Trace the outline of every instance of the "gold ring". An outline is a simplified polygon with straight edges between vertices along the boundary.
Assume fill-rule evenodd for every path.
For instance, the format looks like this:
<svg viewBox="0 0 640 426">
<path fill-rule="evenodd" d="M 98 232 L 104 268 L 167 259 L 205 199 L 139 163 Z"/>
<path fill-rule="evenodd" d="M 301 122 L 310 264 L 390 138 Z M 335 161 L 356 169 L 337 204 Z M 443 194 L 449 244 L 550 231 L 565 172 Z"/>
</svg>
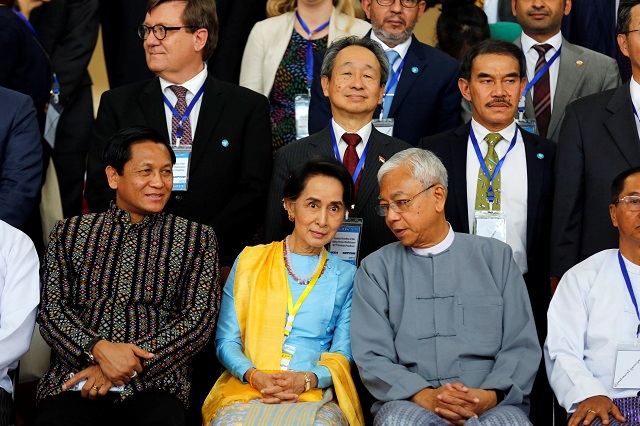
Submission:
<svg viewBox="0 0 640 426">
<path fill-rule="evenodd" d="M 100 386 L 92 386 L 92 389 L 96 391 L 99 391 L 100 390 Z"/>
<path fill-rule="evenodd" d="M 588 408 L 587 411 L 587 413 L 595 413 L 595 411 L 590 408 Z"/>
</svg>

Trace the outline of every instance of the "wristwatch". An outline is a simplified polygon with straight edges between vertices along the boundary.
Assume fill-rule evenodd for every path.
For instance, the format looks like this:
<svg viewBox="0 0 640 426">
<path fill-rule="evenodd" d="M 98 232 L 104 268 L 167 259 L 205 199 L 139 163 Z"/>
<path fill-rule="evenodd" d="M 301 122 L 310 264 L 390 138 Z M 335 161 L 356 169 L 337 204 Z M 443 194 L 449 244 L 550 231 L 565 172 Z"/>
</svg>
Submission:
<svg viewBox="0 0 640 426">
<path fill-rule="evenodd" d="M 93 339 L 83 348 L 83 354 L 84 356 L 86 361 L 90 364 L 96 364 L 96 362 L 92 352 L 93 349 L 98 342 L 104 339 L 101 337 L 97 337 Z"/>
<path fill-rule="evenodd" d="M 305 380 L 305 385 L 304 390 L 305 392 L 309 390 L 311 386 L 311 381 L 306 373 L 302 371 L 299 372 L 303 375 L 303 376 Z"/>
</svg>

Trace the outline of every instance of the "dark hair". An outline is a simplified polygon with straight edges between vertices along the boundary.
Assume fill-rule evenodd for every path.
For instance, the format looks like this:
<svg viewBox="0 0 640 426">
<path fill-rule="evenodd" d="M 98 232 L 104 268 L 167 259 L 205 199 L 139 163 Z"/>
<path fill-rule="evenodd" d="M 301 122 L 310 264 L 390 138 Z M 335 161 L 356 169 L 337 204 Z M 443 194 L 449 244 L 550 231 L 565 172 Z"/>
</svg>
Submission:
<svg viewBox="0 0 640 426">
<path fill-rule="evenodd" d="M 439 46 L 441 50 L 460 61 L 466 51 L 471 47 L 478 43 L 491 37 L 487 16 L 483 10 L 472 3 L 462 4 L 455 2 L 442 3 L 442 12 L 438 19 L 436 30 Z"/>
<path fill-rule="evenodd" d="M 15 3 L 15 0 L 0 0 L 0 5 L 2 5 L 10 7 L 14 7 Z"/>
<path fill-rule="evenodd" d="M 520 78 L 526 77 L 526 67 L 524 55 L 519 47 L 514 43 L 499 39 L 487 39 L 471 47 L 464 55 L 461 62 L 461 77 L 469 81 L 471 78 L 471 71 L 473 62 L 477 56 L 485 54 L 494 54 L 510 56 L 517 60 L 519 64 L 519 72 Z"/>
<path fill-rule="evenodd" d="M 283 198 L 295 201 L 305 189 L 307 183 L 312 177 L 319 176 L 326 176 L 335 178 L 342 184 L 343 190 L 343 202 L 347 210 L 352 203 L 354 196 L 354 185 L 351 174 L 347 170 L 341 163 L 330 157 L 317 157 L 293 169 L 285 184 L 283 194 Z"/>
<path fill-rule="evenodd" d="M 620 0 L 618 10 L 617 21 L 617 25 L 616 29 L 618 34 L 626 34 L 629 30 L 630 25 L 631 21 L 631 9 L 636 5 L 640 4 L 640 0 Z"/>
<path fill-rule="evenodd" d="M 145 142 L 152 142 L 164 145 L 168 149 L 171 159 L 173 165 L 176 161 L 176 157 L 171 147 L 164 137 L 154 130 L 149 128 L 138 126 L 121 129 L 113 135 L 107 143 L 103 152 L 103 161 L 105 165 L 113 167 L 119 175 L 123 174 L 125 164 L 130 160 L 132 155 L 131 148 L 134 144 Z"/>
<path fill-rule="evenodd" d="M 327 48 L 321 68 L 321 75 L 326 76 L 330 79 L 335 63 L 336 58 L 339 52 L 345 48 L 351 46 L 358 46 L 363 47 L 371 51 L 376 57 L 379 63 L 381 76 L 380 81 L 381 86 L 386 84 L 389 74 L 389 60 L 383 48 L 376 42 L 367 37 L 349 36 L 337 39 Z"/>
<path fill-rule="evenodd" d="M 216 5 L 215 0 L 148 0 L 147 5 L 147 13 L 157 6 L 163 3 L 167 3 L 177 1 L 186 3 L 182 18 L 183 24 L 194 28 L 192 29 L 188 28 L 184 29 L 189 32 L 193 33 L 195 29 L 200 29 L 205 28 L 208 32 L 208 38 L 202 52 L 202 56 L 204 61 L 208 60 L 212 55 L 217 45 L 218 40 L 219 24 L 216 9 Z"/>
<path fill-rule="evenodd" d="M 611 187 L 611 204 L 617 204 L 617 203 L 624 188 L 625 179 L 634 174 L 640 173 L 640 166 L 635 167 L 631 168 L 624 171 L 619 174 L 613 179 Z"/>
</svg>

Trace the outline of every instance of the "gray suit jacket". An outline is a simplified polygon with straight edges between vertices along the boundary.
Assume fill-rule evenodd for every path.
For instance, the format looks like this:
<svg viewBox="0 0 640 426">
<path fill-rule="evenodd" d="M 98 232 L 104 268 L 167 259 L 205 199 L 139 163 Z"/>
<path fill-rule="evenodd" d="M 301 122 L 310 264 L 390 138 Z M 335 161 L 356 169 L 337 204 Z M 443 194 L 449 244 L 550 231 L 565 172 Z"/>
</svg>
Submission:
<svg viewBox="0 0 640 426">
<path fill-rule="evenodd" d="M 369 147 L 357 196 L 353 217 L 363 218 L 363 227 L 360 247 L 359 260 L 372 252 L 389 243 L 398 241 L 387 227 L 383 218 L 376 215 L 374 208 L 378 203 L 379 188 L 376 175 L 383 162 L 398 152 L 411 147 L 408 143 L 382 134 L 373 127 L 369 142 Z M 267 243 L 272 241 L 281 240 L 291 232 L 292 228 L 282 205 L 283 190 L 287 179 L 292 169 L 314 158 L 321 157 L 335 157 L 328 125 L 321 131 L 306 138 L 294 142 L 282 148 L 276 152 L 268 200 L 265 227 L 265 239 Z"/>
<path fill-rule="evenodd" d="M 572 266 L 601 250 L 618 247 L 618 232 L 612 225 L 609 213 L 610 188 L 613 178 L 626 169 L 640 165 L 640 143 L 633 113 L 629 83 L 618 88 L 602 92 L 573 102 L 567 107 L 566 116 L 560 134 L 556 159 L 556 181 L 552 220 L 550 269 L 552 276 L 560 277 Z"/>
<path fill-rule="evenodd" d="M 547 138 L 557 142 L 559 138 L 561 125 L 564 118 L 566 108 L 569 103 L 579 98 L 617 87 L 621 84 L 621 80 L 616 60 L 594 51 L 570 43 L 563 38 L 561 54 L 559 60 L 560 65 L 553 103 L 551 120 L 550 120 Z M 531 90 L 526 97 L 525 112 L 525 118 L 535 118 Z M 519 37 L 513 42 L 521 47 L 521 41 Z"/>
</svg>

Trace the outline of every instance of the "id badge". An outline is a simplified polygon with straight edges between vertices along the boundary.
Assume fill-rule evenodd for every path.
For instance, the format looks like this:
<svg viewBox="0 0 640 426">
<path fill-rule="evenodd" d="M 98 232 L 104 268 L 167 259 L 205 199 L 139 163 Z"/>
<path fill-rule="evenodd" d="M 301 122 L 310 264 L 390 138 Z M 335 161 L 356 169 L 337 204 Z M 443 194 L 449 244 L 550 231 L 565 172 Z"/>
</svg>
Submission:
<svg viewBox="0 0 640 426">
<path fill-rule="evenodd" d="M 393 136 L 394 119 L 392 118 L 382 119 L 383 118 L 379 119 L 373 119 L 372 122 L 375 128 L 382 133 L 387 135 L 389 136 Z"/>
<path fill-rule="evenodd" d="M 176 162 L 173 168 L 173 186 L 172 191 L 187 191 L 188 187 L 189 174 L 189 170 L 191 151 L 190 149 L 173 148 L 176 156 Z"/>
<path fill-rule="evenodd" d="M 350 218 L 345 220 L 330 243 L 329 251 L 341 259 L 347 262 L 357 266 L 357 262 L 359 251 L 359 246 L 361 238 L 363 223 L 363 218 Z"/>
<path fill-rule="evenodd" d="M 506 221 L 507 217 L 505 212 L 501 210 L 491 211 L 477 210 L 475 212 L 473 226 L 473 234 L 486 237 L 494 238 L 503 242 L 506 243 Z"/>
<path fill-rule="evenodd" d="M 280 365 L 280 369 L 284 371 L 289 370 L 290 364 L 294 354 L 295 354 L 296 348 L 294 345 L 284 344 L 283 347 L 281 360 Z"/>
<path fill-rule="evenodd" d="M 628 345 L 618 345 L 616 348 L 616 360 L 613 378 L 613 389 L 640 389 L 640 346 Z"/>
<path fill-rule="evenodd" d="M 515 120 L 516 124 L 520 126 L 522 129 L 534 134 L 538 134 L 538 131 L 536 119 L 527 119 L 521 118 L 523 119 L 517 119 Z"/>
<path fill-rule="evenodd" d="M 62 105 L 53 99 L 54 97 L 52 96 L 47 109 L 45 120 L 45 125 L 43 137 L 48 143 L 52 149 L 55 147 L 56 132 L 59 121 L 60 116 L 63 110 Z"/>
<path fill-rule="evenodd" d="M 309 112 L 310 100 L 310 95 L 306 94 L 298 94 L 294 96 L 295 104 L 295 111 L 296 133 L 296 138 L 299 139 L 309 136 L 308 125 Z"/>
</svg>

